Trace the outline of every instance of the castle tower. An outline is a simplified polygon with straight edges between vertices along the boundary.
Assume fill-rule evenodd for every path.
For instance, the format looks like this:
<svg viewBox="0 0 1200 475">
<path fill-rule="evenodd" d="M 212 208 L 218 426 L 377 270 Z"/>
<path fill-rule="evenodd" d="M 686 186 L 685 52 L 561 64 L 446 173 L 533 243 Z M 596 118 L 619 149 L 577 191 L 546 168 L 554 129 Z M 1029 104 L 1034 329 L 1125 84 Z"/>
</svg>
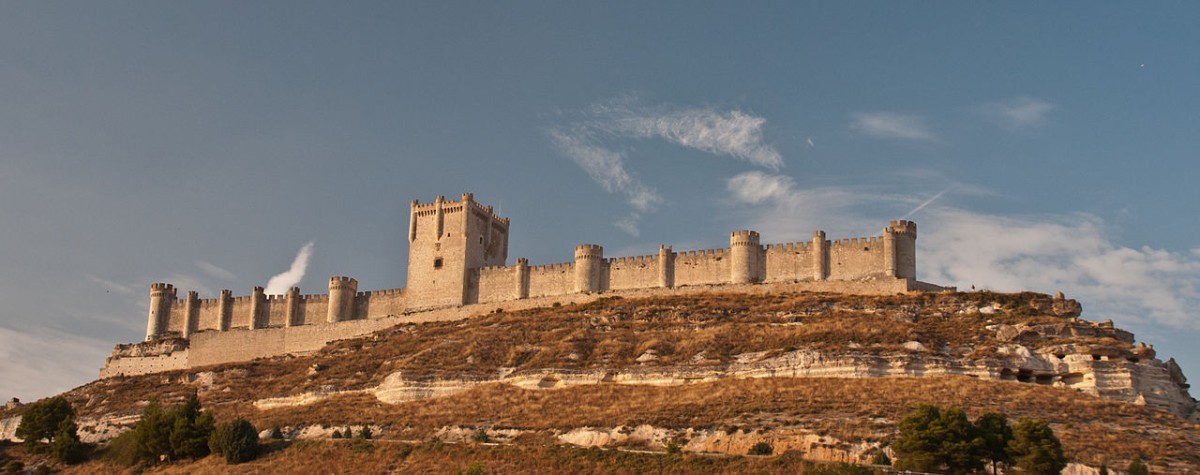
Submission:
<svg viewBox="0 0 1200 475">
<path fill-rule="evenodd" d="M 758 275 L 758 262 L 762 250 L 760 244 L 760 236 L 758 232 L 747 230 L 739 230 L 731 233 L 730 241 L 731 251 L 730 274 L 730 282 L 737 284 L 757 282 L 761 280 Z"/>
<path fill-rule="evenodd" d="M 530 275 L 528 261 L 526 258 L 518 258 L 516 261 L 516 293 L 515 295 L 517 299 L 526 299 L 529 297 L 530 283 Z"/>
<path fill-rule="evenodd" d="M 232 309 L 233 299 L 231 291 L 228 289 L 222 289 L 218 301 L 218 331 L 227 331 L 230 329 L 232 321 Z"/>
<path fill-rule="evenodd" d="M 917 235 L 917 227 L 915 222 L 903 220 L 892 220 L 884 231 L 883 239 L 885 260 L 884 264 L 886 275 L 901 278 L 916 279 L 916 254 L 915 243 Z"/>
<path fill-rule="evenodd" d="M 670 246 L 664 246 L 660 244 L 658 256 L 658 286 L 662 288 L 674 288 L 674 267 L 675 254 Z"/>
<path fill-rule="evenodd" d="M 146 342 L 161 337 L 166 333 L 169 322 L 171 305 L 176 299 L 176 290 L 171 284 L 161 283 L 152 283 L 150 290 L 150 299 Z"/>
<path fill-rule="evenodd" d="M 602 245 L 582 244 L 575 247 L 574 277 L 574 292 L 596 292 L 602 290 L 601 281 L 604 262 Z"/>
<path fill-rule="evenodd" d="M 298 320 L 298 314 L 300 299 L 300 291 L 299 287 L 291 287 L 286 295 L 285 314 L 285 326 L 289 327 L 301 324 Z"/>
<path fill-rule="evenodd" d="M 354 302 L 357 290 L 357 281 L 349 277 L 335 276 L 330 278 L 329 287 L 329 294 L 327 316 L 327 322 L 333 323 L 350 320 L 353 316 Z"/>
<path fill-rule="evenodd" d="M 813 238 L 810 248 L 813 253 L 813 261 L 812 278 L 815 280 L 826 280 L 830 274 L 830 244 L 823 230 L 814 231 Z"/>
<path fill-rule="evenodd" d="M 192 333 L 196 331 L 198 327 L 199 313 L 199 300 L 197 291 L 188 291 L 185 303 L 184 316 L 184 320 L 182 328 L 182 338 L 187 339 L 191 337 Z"/>
<path fill-rule="evenodd" d="M 264 313 L 265 305 L 265 292 L 263 287 L 257 286 L 253 288 L 250 303 L 250 308 L 248 322 L 248 328 L 251 330 L 262 328 L 266 326 L 264 322 L 266 319 Z"/>
<path fill-rule="evenodd" d="M 422 204 L 414 200 L 410 208 L 409 250 L 407 290 L 410 308 L 416 309 L 467 304 L 478 302 L 479 269 L 488 266 L 504 266 L 507 260 L 509 219 L 497 216 L 491 207 L 478 204 L 470 193 L 464 193 L 459 201 L 447 201 L 441 195 L 432 203 Z"/>
</svg>

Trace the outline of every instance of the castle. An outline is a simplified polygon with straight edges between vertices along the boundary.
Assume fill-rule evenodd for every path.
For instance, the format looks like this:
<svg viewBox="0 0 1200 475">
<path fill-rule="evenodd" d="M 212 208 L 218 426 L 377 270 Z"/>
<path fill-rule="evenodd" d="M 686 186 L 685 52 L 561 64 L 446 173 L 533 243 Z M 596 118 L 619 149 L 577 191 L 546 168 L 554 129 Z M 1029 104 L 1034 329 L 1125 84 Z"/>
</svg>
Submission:
<svg viewBox="0 0 1200 475">
<path fill-rule="evenodd" d="M 332 340 L 360 335 L 407 321 L 461 318 L 459 308 L 466 305 L 541 300 L 547 297 L 590 295 L 603 292 L 666 289 L 728 284 L 796 284 L 802 289 L 856 293 L 889 293 L 942 288 L 916 281 L 916 223 L 892 220 L 879 237 L 827 240 L 824 231 L 815 231 L 810 242 L 761 245 L 759 232 L 744 230 L 731 232 L 729 248 L 677 252 L 664 245 L 654 255 L 606 258 L 599 244 L 576 245 L 573 262 L 532 266 L 523 257 L 507 266 L 509 219 L 496 215 L 492 207 L 479 204 L 468 192 L 458 201 L 447 201 L 441 195 L 431 203 L 411 202 L 407 288 L 363 292 L 354 278 L 335 276 L 330 279 L 327 294 L 302 294 L 295 286 L 283 295 L 265 295 L 263 287 L 255 287 L 249 296 L 234 297 L 224 289 L 216 299 L 200 299 L 194 290 L 179 300 L 176 287 L 165 283 L 151 284 L 146 344 L 119 345 L 101 372 L 101 377 L 162 371 L 315 350 Z"/>
</svg>

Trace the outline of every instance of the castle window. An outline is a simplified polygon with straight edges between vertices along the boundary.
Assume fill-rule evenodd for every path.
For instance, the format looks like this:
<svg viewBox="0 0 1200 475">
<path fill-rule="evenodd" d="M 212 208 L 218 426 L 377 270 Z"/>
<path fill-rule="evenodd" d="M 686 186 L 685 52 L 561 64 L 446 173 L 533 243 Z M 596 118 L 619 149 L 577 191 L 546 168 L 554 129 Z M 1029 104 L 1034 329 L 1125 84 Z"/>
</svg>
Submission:
<svg viewBox="0 0 1200 475">
<path fill-rule="evenodd" d="M 441 258 L 435 258 L 434 263 L 434 267 L 435 269 L 439 269 L 443 267 L 443 259 Z"/>
</svg>

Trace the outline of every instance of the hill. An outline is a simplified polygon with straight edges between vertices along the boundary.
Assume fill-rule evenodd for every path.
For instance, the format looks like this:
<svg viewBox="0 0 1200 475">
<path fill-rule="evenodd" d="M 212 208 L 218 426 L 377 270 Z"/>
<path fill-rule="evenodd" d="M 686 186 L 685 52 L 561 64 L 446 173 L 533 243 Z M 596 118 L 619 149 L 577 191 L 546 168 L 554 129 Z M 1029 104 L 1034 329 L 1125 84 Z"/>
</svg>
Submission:
<svg viewBox="0 0 1200 475">
<path fill-rule="evenodd" d="M 1200 426 L 1194 421 L 1196 405 L 1177 366 L 1157 359 L 1152 347 L 1135 343 L 1133 335 L 1110 325 L 1081 319 L 1076 302 L 1035 293 L 919 293 L 880 297 L 809 293 L 757 294 L 717 291 L 700 294 L 601 299 L 593 302 L 480 315 L 457 321 L 403 325 L 363 337 L 336 342 L 316 353 L 150 375 L 102 379 L 65 393 L 79 413 L 86 440 L 105 441 L 133 422 L 151 396 L 171 406 L 194 390 L 219 419 L 243 415 L 260 428 L 280 427 L 289 440 L 326 439 L 337 428 L 370 426 L 381 442 L 369 451 L 380 466 L 414 468 L 442 457 L 504 466 L 513 454 L 554 454 L 611 467 L 624 457 L 569 447 L 603 447 L 660 451 L 674 441 L 687 453 L 745 454 L 750 446 L 763 440 L 790 457 L 863 463 L 889 444 L 900 418 L 921 403 L 964 407 L 972 417 L 990 411 L 1050 421 L 1072 462 L 1122 467 L 1137 454 L 1149 459 L 1159 470 L 1185 472 L 1200 467 Z M 279 450 L 301 459 L 328 451 L 354 453 L 347 446 L 313 441 Z M 721 470 L 748 471 L 757 466 L 740 458 L 706 462 Z M 488 440 L 502 446 L 444 448 L 439 444 Z M 0 412 L 10 427 L 18 408 Z M 563 472 L 594 466 L 566 464 Z M 103 471 L 98 461 L 81 469 Z"/>
</svg>

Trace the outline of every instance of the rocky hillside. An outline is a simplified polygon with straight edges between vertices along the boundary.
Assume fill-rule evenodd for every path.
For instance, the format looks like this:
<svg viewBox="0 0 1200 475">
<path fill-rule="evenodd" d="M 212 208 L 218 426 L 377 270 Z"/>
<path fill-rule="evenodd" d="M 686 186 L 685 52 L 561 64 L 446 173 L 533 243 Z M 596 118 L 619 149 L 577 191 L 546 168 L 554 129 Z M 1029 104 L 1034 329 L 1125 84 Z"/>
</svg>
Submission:
<svg viewBox="0 0 1200 475">
<path fill-rule="evenodd" d="M 866 462 L 894 437 L 897 421 L 920 403 L 963 406 L 973 417 L 990 410 L 1051 421 L 1069 456 L 1077 464 L 1121 466 L 1139 453 L 1162 471 L 1189 471 L 1200 467 L 1200 426 L 1181 370 L 1120 328 L 1079 318 L 1081 308 L 1073 301 L 1039 294 L 947 293 L 868 297 L 810 293 L 757 295 L 715 292 L 706 294 L 629 298 L 611 297 L 588 303 L 482 315 L 459 321 L 407 325 L 331 345 L 316 354 L 94 382 L 66 393 L 80 414 L 87 440 L 105 441 L 134 421 L 149 397 L 172 405 L 194 389 L 218 417 L 247 416 L 260 428 L 281 427 L 290 438 L 324 439 L 337 428 L 369 426 L 386 440 L 454 442 L 476 438 L 519 445 L 615 446 L 659 450 L 673 440 L 686 452 L 744 453 L 757 441 L 813 459 Z M 0 411 L 0 437 L 11 433 L 17 410 Z"/>
</svg>

